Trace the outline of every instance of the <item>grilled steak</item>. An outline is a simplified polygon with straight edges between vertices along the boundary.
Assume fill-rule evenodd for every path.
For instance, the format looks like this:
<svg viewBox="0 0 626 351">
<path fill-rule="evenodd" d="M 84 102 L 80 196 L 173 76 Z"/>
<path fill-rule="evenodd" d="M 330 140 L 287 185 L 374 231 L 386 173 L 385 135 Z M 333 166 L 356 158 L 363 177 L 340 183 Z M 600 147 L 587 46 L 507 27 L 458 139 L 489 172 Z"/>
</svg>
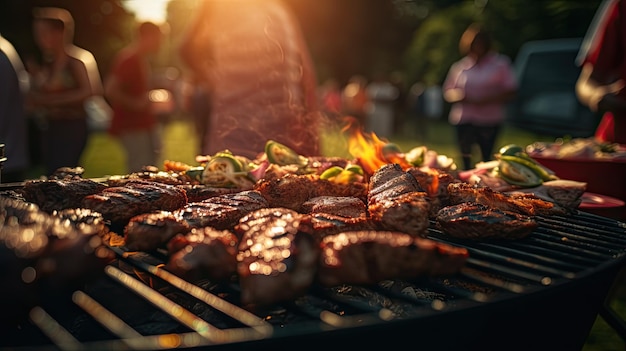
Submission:
<svg viewBox="0 0 626 351">
<path fill-rule="evenodd" d="M 236 258 L 238 242 L 237 238 L 231 231 L 225 230 L 219 230 L 209 227 L 195 228 L 185 235 L 180 234 L 175 236 L 168 244 L 170 255 L 167 263 L 164 268 L 169 271 L 189 281 L 196 281 L 203 278 L 215 280 L 226 280 L 236 273 L 237 262 Z"/>
<path fill-rule="evenodd" d="M 25 200 L 38 205 L 40 209 L 48 213 L 65 209 L 81 207 L 82 203 L 84 197 L 101 192 L 106 188 L 106 185 L 87 179 L 73 179 L 71 180 L 31 180 L 26 182 L 22 188 L 22 192 Z"/>
<path fill-rule="evenodd" d="M 107 182 L 110 186 L 123 186 L 129 182 L 134 181 L 142 181 L 153 182 L 172 185 L 177 185 L 186 183 L 187 179 L 180 175 L 180 173 L 173 172 L 157 171 L 139 171 L 141 172 L 136 172 L 125 175 L 117 176 L 113 176 L 108 179 Z"/>
<path fill-rule="evenodd" d="M 110 251 L 103 246 L 99 236 L 105 230 L 102 217 L 88 210 L 78 209 L 68 209 L 51 215 L 39 209 L 38 205 L 0 196 L 0 273 L 0 308 L 3 312 L 0 318 L 0 325 L 15 323 L 26 316 L 27 311 L 40 300 L 44 291 L 48 297 L 77 287 L 79 283 L 98 277 L 106 263 L 112 258 Z"/>
<path fill-rule="evenodd" d="M 113 223 L 125 225 L 131 218 L 137 215 L 161 210 L 166 211 L 172 211 L 182 207 L 187 203 L 187 198 L 184 190 L 177 188 L 176 186 L 152 182 L 131 182 L 123 186 L 107 188 L 96 194 L 90 195 L 85 197 L 82 202 L 82 207 L 88 208 L 96 211 L 102 213 L 104 217 Z"/>
<path fill-rule="evenodd" d="M 268 203 L 265 199 L 259 192 L 251 190 L 226 194 L 209 198 L 200 202 L 190 203 L 174 212 L 178 219 L 186 222 L 192 228 L 199 228 L 209 226 L 218 229 L 231 229 L 236 225 L 240 218 L 252 211 L 267 207 Z"/>
<path fill-rule="evenodd" d="M 451 183 L 461 182 L 459 180 L 450 174 L 443 171 L 434 169 L 424 170 L 417 167 L 412 167 L 406 170 L 410 174 L 415 177 L 421 188 L 427 192 L 431 204 L 430 217 L 434 219 L 439 209 L 449 205 L 448 185 Z"/>
<path fill-rule="evenodd" d="M 318 196 L 310 199 L 304 202 L 299 212 L 304 213 L 326 213 L 338 216 L 354 218 L 363 217 L 367 216 L 367 209 L 365 204 L 361 199 L 354 197 L 326 196 Z"/>
<path fill-rule="evenodd" d="M 448 188 L 450 204 L 453 205 L 469 202 L 479 203 L 497 209 L 515 212 L 531 216 L 535 215 L 533 204 L 520 198 L 514 197 L 502 192 L 495 191 L 488 187 L 476 186 L 466 183 L 453 183 L 449 184 Z"/>
<path fill-rule="evenodd" d="M 321 243 L 320 265 L 317 278 L 322 285 L 333 286 L 341 284 L 373 284 L 385 279 L 409 279 L 424 276 L 446 275 L 458 272 L 463 266 L 469 254 L 466 249 L 436 242 L 429 239 L 415 237 L 405 233 L 389 231 L 356 231 L 341 233 L 324 237 Z"/>
<path fill-rule="evenodd" d="M 312 283 L 317 269 L 319 254 L 319 248 L 318 243 L 313 236 L 299 229 L 301 221 L 307 216 L 285 208 L 264 208 L 250 213 L 242 218 L 235 228 L 241 238 L 237 257 L 238 265 L 237 271 L 239 276 L 241 288 L 241 301 L 243 305 L 267 305 L 276 302 L 291 299 L 304 293 Z"/>
<path fill-rule="evenodd" d="M 131 218 L 124 229 L 124 235 L 125 245 L 129 250 L 140 251 L 150 251 L 164 246 L 173 237 L 178 234 L 186 234 L 190 229 L 186 222 L 182 221 L 173 213 L 169 211 L 158 211 L 154 212 L 140 214 Z"/>
<path fill-rule="evenodd" d="M 233 188 L 222 188 L 210 187 L 205 185 L 197 184 L 182 184 L 176 186 L 184 190 L 185 190 L 189 203 L 195 202 L 199 202 L 217 196 L 239 192 L 241 191 L 241 189 Z"/>
<path fill-rule="evenodd" d="M 300 229 L 320 238 L 325 236 L 347 231 L 370 230 L 374 230 L 378 229 L 377 224 L 368 217 L 363 216 L 359 217 L 347 217 L 339 216 L 327 213 L 312 213 L 309 217 L 305 217 L 301 222 Z"/>
<path fill-rule="evenodd" d="M 567 214 L 570 209 L 562 206 L 555 202 L 542 199 L 536 195 L 532 193 L 513 192 L 508 194 L 513 200 L 519 200 L 531 205 L 533 208 L 533 213 L 540 216 L 563 215 Z"/>
<path fill-rule="evenodd" d="M 355 197 L 361 199 L 364 203 L 367 199 L 367 184 L 357 182 L 346 184 L 337 183 L 327 180 L 320 179 L 318 175 L 298 175 L 288 174 L 280 178 L 260 180 L 254 187 L 267 199 L 270 207 L 281 207 L 299 211 L 304 203 L 313 198 L 321 196 Z"/>
<path fill-rule="evenodd" d="M 370 217 L 384 229 L 404 232 L 416 236 L 425 236 L 429 225 L 430 202 L 426 193 L 422 190 L 417 181 L 413 176 L 403 171 L 398 164 L 388 164 L 383 166 L 375 172 L 370 179 L 367 204 Z"/>
<path fill-rule="evenodd" d="M 468 202 L 446 207 L 440 210 L 436 218 L 437 224 L 443 232 L 453 237 L 469 239 L 519 239 L 528 236 L 538 225 L 536 221 L 530 217 L 516 212 L 506 211 L 488 206 L 483 204 Z"/>
</svg>

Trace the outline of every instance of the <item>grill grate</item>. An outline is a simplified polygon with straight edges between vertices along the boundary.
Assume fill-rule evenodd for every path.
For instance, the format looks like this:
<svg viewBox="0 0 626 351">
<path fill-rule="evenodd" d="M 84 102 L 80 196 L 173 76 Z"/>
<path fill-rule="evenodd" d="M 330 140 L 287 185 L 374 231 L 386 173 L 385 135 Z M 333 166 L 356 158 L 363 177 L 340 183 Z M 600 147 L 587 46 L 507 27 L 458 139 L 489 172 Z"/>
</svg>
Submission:
<svg viewBox="0 0 626 351">
<path fill-rule="evenodd" d="M 345 285 L 332 288 L 313 286 L 305 296 L 264 310 L 251 312 L 239 307 L 239 287 L 236 283 L 220 284 L 204 281 L 191 284 L 159 268 L 164 258 L 144 253 L 132 253 L 112 247 L 119 260 L 105 268 L 105 277 L 93 285 L 72 294 L 69 309 L 43 305 L 33 309 L 30 315 L 31 325 L 25 326 L 21 333 L 28 336 L 28 348 L 72 350 L 83 349 L 146 349 L 197 348 L 238 345 L 258 341 L 278 341 L 304 335 L 314 336 L 324 332 L 358 329 L 373 330 L 378 326 L 400 322 L 408 323 L 491 306 L 503 301 L 513 301 L 521 297 L 534 297 L 554 290 L 571 288 L 572 283 L 620 267 L 626 252 L 626 225 L 621 222 L 583 212 L 578 212 L 570 217 L 537 217 L 540 227 L 525 239 L 507 242 L 478 242 L 450 238 L 438 231 L 432 222 L 429 238 L 466 248 L 471 252 L 467 264 L 458 275 L 447 277 L 430 277 L 411 281 L 387 280 L 373 286 L 357 286 Z"/>
</svg>

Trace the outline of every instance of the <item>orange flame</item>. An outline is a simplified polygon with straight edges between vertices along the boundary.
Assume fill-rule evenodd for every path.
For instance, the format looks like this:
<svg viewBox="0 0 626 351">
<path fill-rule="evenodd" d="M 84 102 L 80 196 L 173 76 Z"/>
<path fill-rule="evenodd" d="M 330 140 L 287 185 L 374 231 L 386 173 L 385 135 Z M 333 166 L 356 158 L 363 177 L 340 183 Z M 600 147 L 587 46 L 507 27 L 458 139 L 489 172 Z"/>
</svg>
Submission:
<svg viewBox="0 0 626 351">
<path fill-rule="evenodd" d="M 391 149 L 385 150 L 385 147 L 391 145 L 387 140 L 379 138 L 374 132 L 369 133 L 365 133 L 356 119 L 352 117 L 345 117 L 346 123 L 341 132 L 348 134 L 348 146 L 349 152 L 359 163 L 367 175 L 370 176 L 377 170 L 385 164 L 394 163 L 399 164 L 404 170 L 411 166 L 406 160 L 403 153 Z"/>
</svg>

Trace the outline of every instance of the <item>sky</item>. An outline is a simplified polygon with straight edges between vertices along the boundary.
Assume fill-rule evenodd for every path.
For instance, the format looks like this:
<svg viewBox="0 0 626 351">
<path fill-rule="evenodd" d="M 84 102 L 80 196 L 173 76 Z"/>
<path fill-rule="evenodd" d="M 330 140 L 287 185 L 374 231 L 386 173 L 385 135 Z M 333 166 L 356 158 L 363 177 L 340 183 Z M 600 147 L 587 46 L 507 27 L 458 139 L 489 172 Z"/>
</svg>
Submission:
<svg viewBox="0 0 626 351">
<path fill-rule="evenodd" d="M 125 0 L 121 2 L 128 8 L 128 9 L 136 14 L 137 20 L 142 21 L 152 21 L 156 23 L 160 24 L 165 22 L 166 14 L 166 7 L 169 0 Z"/>
</svg>

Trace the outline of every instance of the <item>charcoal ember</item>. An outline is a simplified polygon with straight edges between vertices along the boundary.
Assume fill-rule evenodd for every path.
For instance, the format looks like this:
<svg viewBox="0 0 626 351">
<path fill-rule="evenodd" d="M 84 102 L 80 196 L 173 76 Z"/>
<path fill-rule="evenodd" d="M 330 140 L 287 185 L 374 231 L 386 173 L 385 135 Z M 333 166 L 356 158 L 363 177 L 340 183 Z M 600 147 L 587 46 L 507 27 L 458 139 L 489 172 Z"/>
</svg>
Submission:
<svg viewBox="0 0 626 351">
<path fill-rule="evenodd" d="M 478 203 L 467 202 L 442 208 L 438 213 L 436 217 L 437 224 L 445 234 L 458 238 L 479 240 L 490 239 L 520 239 L 525 237 L 538 227 L 537 223 L 532 217 L 515 212 L 503 210 Z"/>
<path fill-rule="evenodd" d="M 304 202 L 299 212 L 312 214 L 313 213 L 326 213 L 338 216 L 351 218 L 366 217 L 367 215 L 367 209 L 365 203 L 360 199 L 355 197 L 337 196 L 318 196 L 310 199 Z"/>
<path fill-rule="evenodd" d="M 182 221 L 173 213 L 169 211 L 156 211 L 154 212 L 140 214 L 131 218 L 124 229 L 124 237 L 125 245 L 129 250 L 144 251 L 150 251 L 165 246 L 169 240 L 178 234 L 186 234 L 190 229 L 186 222 Z"/>
<path fill-rule="evenodd" d="M 319 245 L 314 236 L 300 230 L 300 223 L 306 215 L 300 214 L 295 211 L 284 208 L 264 208 L 250 213 L 242 218 L 234 229 L 241 238 L 237 258 L 237 268 L 241 289 L 241 301 L 244 306 L 266 306 L 279 301 L 290 300 L 299 296 L 306 292 L 313 282 L 317 270 L 319 254 Z"/>
<path fill-rule="evenodd" d="M 189 281 L 194 282 L 206 278 L 215 281 L 223 281 L 232 277 L 236 272 L 237 262 L 236 257 L 237 253 L 238 241 L 237 237 L 229 230 L 219 230 L 209 227 L 202 228 L 194 228 L 188 233 L 184 235 L 178 234 L 168 243 L 168 247 L 170 255 L 164 268 L 169 271 Z"/>
<path fill-rule="evenodd" d="M 91 195 L 101 192 L 106 188 L 106 185 L 87 179 L 73 179 L 69 180 L 30 180 L 25 183 L 21 191 L 26 201 L 31 202 L 38 205 L 40 209 L 48 213 L 65 209 L 81 207 L 82 202 L 85 197 Z"/>
<path fill-rule="evenodd" d="M 109 220 L 113 223 L 126 225 L 131 218 L 137 215 L 157 211 L 173 211 L 182 207 L 188 203 L 185 191 L 175 186 L 161 183 L 140 181 L 142 182 L 129 182 L 123 186 L 111 187 L 106 188 L 95 194 L 84 197 L 79 207 L 87 208 L 102 213 L 105 219 Z"/>
<path fill-rule="evenodd" d="M 316 279 L 324 286 L 334 286 L 342 284 L 374 284 L 386 279 L 411 279 L 426 276 L 437 276 L 454 274 L 463 267 L 469 255 L 466 249 L 438 242 L 425 238 L 415 237 L 405 233 L 390 231 L 355 231 L 341 233 L 324 237 L 321 242 L 320 266 Z"/>
</svg>

